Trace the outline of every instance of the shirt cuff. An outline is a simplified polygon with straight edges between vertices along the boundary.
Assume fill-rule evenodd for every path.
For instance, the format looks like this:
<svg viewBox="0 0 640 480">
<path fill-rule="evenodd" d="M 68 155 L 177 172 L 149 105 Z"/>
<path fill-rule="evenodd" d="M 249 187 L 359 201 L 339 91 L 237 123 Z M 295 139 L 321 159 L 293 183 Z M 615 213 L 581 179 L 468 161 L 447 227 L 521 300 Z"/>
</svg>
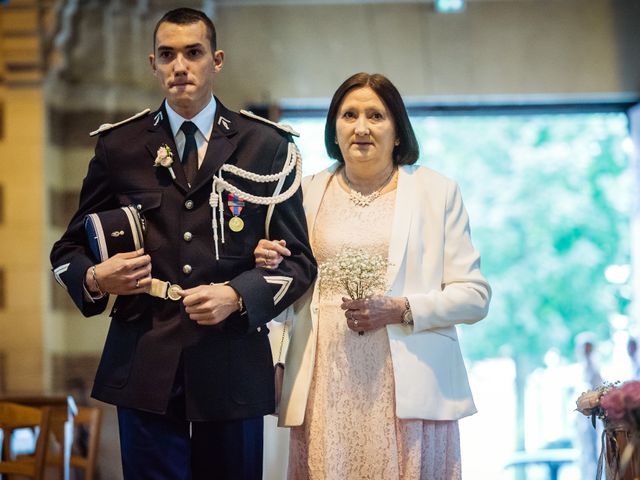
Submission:
<svg viewBox="0 0 640 480">
<path fill-rule="evenodd" d="M 94 303 L 98 300 L 104 298 L 106 294 L 104 293 L 95 296 L 90 293 L 83 281 L 83 288 L 85 300 L 89 301 L 90 303 Z"/>
</svg>

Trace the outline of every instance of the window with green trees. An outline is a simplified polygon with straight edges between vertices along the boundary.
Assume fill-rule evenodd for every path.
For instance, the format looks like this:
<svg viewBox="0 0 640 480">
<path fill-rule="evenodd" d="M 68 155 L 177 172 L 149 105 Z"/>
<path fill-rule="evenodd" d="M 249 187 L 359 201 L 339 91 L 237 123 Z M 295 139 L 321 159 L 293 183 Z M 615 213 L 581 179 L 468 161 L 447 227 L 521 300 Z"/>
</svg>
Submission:
<svg viewBox="0 0 640 480">
<path fill-rule="evenodd" d="M 490 320 L 474 327 L 473 341 L 464 346 L 470 360 L 489 356 L 525 354 L 538 363 L 549 348 L 557 348 L 565 356 L 572 357 L 573 335 L 584 330 L 594 331 L 602 339 L 608 335 L 611 314 L 625 313 L 630 293 L 607 281 L 605 271 L 609 265 L 629 265 L 630 233 L 631 177 L 627 152 L 627 120 L 623 114 L 575 114 L 562 115 L 431 118 L 414 119 L 413 124 L 421 141 L 422 163 L 459 181 L 471 217 L 473 237 L 482 254 L 482 266 L 494 289 Z"/>
<path fill-rule="evenodd" d="M 420 163 L 455 179 L 460 185 L 470 218 L 474 242 L 482 254 L 482 269 L 491 280 L 494 292 L 489 321 L 473 326 L 474 341 L 465 346 L 465 353 L 470 360 L 508 354 L 525 353 L 538 361 L 550 347 L 558 348 L 563 355 L 572 356 L 572 337 L 582 330 L 593 330 L 601 339 L 608 335 L 608 318 L 615 313 L 625 314 L 631 292 L 607 281 L 604 272 L 609 265 L 629 265 L 630 237 L 631 175 L 629 166 L 627 118 L 621 113 L 481 116 L 420 116 L 411 118 L 421 149 Z M 283 118 L 303 134 L 297 142 L 303 154 L 305 173 L 317 171 L 331 163 L 324 151 L 324 118 Z"/>
</svg>

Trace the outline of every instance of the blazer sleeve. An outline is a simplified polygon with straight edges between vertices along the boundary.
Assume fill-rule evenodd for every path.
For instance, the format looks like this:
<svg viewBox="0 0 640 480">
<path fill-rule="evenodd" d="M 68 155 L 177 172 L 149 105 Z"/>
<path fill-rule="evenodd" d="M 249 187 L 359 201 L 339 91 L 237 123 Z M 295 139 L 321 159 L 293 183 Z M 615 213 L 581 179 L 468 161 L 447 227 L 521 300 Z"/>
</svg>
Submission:
<svg viewBox="0 0 640 480">
<path fill-rule="evenodd" d="M 251 330 L 270 321 L 305 293 L 315 280 L 317 270 L 317 266 L 310 247 L 306 221 L 302 203 L 302 192 L 300 187 L 293 196 L 275 207 L 270 224 L 269 237 L 273 239 L 284 239 L 292 255 L 282 262 L 277 269 L 264 269 L 256 268 L 243 272 L 228 282 L 241 296 L 248 314 L 248 328 Z M 281 171 L 285 163 L 288 152 L 288 140 L 283 138 L 276 151 L 273 161 L 272 173 Z M 295 174 L 295 168 L 288 176 L 282 189 L 283 193 L 292 184 Z"/>
<path fill-rule="evenodd" d="M 87 214 L 118 207 L 109 187 L 109 179 L 107 163 L 102 139 L 99 139 L 95 151 L 95 155 L 91 161 L 81 189 L 79 206 L 62 237 L 53 245 L 50 255 L 53 273 L 56 280 L 68 293 L 83 315 L 90 316 L 102 313 L 107 305 L 108 295 L 96 300 L 90 299 L 85 291 L 84 280 L 87 269 L 97 263 L 92 257 L 84 234 L 84 218 Z"/>
<path fill-rule="evenodd" d="M 446 190 L 443 225 L 442 278 L 440 287 L 423 293 L 408 295 L 414 320 L 414 332 L 418 331 L 449 327 L 461 323 L 472 324 L 487 316 L 491 295 L 491 288 L 480 270 L 480 254 L 473 246 L 470 233 L 469 220 L 458 184 L 448 180 Z"/>
</svg>

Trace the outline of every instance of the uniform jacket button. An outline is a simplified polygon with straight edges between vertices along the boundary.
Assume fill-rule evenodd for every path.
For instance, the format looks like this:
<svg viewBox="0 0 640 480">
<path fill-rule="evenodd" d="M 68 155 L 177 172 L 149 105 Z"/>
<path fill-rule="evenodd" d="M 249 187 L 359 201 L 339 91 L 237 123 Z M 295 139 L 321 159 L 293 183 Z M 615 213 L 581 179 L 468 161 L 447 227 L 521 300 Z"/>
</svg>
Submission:
<svg viewBox="0 0 640 480">
<path fill-rule="evenodd" d="M 187 242 L 189 242 L 191 241 L 193 237 L 191 233 L 189 232 L 185 232 L 183 235 L 183 239 Z"/>
<path fill-rule="evenodd" d="M 191 200 L 187 200 L 184 204 L 185 208 L 189 210 L 191 210 L 193 208 L 194 204 L 195 203 Z"/>
<path fill-rule="evenodd" d="M 183 273 L 186 274 L 190 274 L 192 272 L 192 268 L 189 264 L 185 264 L 182 269 Z"/>
</svg>

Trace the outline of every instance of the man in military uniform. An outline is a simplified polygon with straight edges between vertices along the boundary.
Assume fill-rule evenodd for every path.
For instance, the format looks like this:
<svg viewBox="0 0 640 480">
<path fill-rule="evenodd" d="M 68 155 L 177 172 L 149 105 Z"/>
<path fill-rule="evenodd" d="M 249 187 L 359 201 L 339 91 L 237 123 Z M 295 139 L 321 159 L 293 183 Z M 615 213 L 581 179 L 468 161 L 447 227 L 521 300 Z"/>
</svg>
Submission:
<svg viewBox="0 0 640 480">
<path fill-rule="evenodd" d="M 151 66 L 166 96 L 158 112 L 145 112 L 114 125 L 103 125 L 81 192 L 79 208 L 61 239 L 54 244 L 51 255 L 54 275 L 86 317 L 104 312 L 110 293 L 118 296 L 111 312 L 112 320 L 91 396 L 117 406 L 124 475 L 127 479 L 160 478 L 173 479 L 261 479 L 263 416 L 274 411 L 273 364 L 265 324 L 303 294 L 315 279 L 316 266 L 310 250 L 300 191 L 270 208 L 259 200 L 279 195 L 273 180 L 280 171 L 284 190 L 293 192 L 300 175 L 286 174 L 285 165 L 294 151 L 287 129 L 229 111 L 212 95 L 213 79 L 223 66 L 224 52 L 217 49 L 214 25 L 201 11 L 184 8 L 168 11 L 156 25 Z M 119 253 L 99 263 L 90 252 L 82 223 L 86 215 L 132 205 L 139 211 L 145 224 L 144 249 Z M 284 238 L 292 256 L 275 268 L 256 269 L 252 252 L 260 237 Z"/>
</svg>

